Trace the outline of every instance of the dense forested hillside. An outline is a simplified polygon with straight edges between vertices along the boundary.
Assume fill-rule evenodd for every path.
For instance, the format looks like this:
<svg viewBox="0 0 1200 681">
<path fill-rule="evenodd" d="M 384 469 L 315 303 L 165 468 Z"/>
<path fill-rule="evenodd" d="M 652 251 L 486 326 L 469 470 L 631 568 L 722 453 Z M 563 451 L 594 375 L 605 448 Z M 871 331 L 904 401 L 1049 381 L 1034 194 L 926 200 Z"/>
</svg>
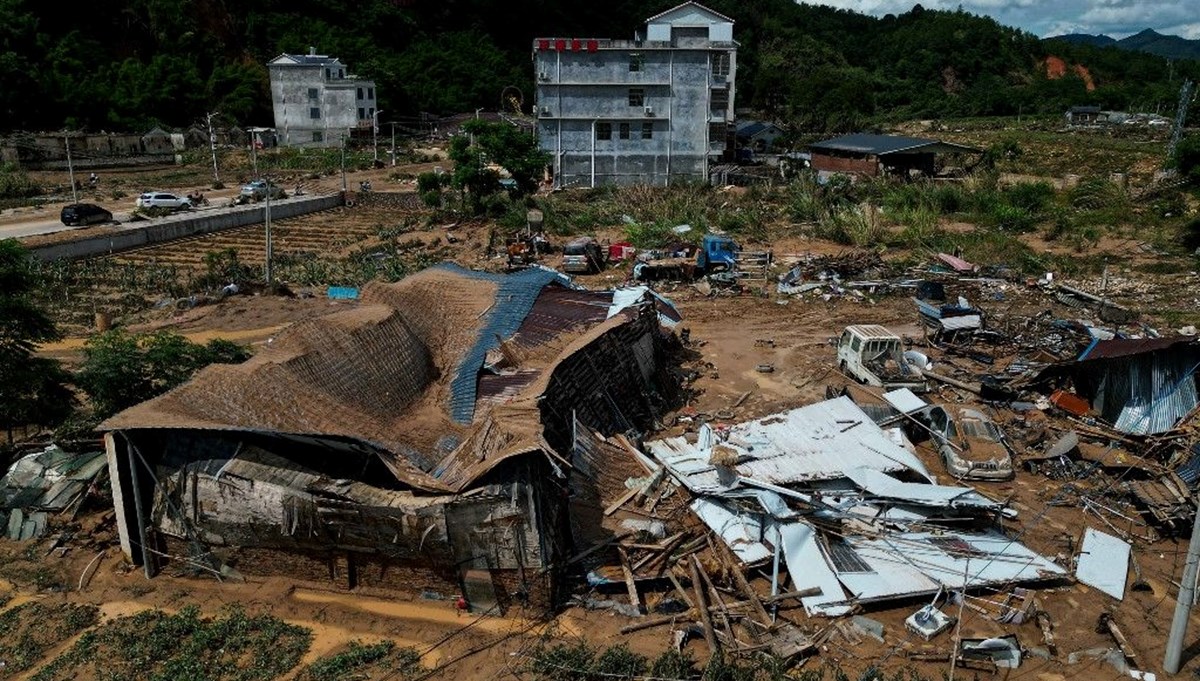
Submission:
<svg viewBox="0 0 1200 681">
<path fill-rule="evenodd" d="M 425 111 L 442 114 L 498 106 L 501 89 L 515 84 L 532 100 L 531 40 L 538 35 L 630 37 L 644 19 L 674 4 L 673 0 L 618 0 L 596 3 L 567 0 L 318 0 L 100 0 L 68 4 L 31 0 L 0 0 L 0 130 L 81 127 L 93 129 L 142 129 L 151 124 L 186 125 L 201 119 L 205 111 L 219 110 L 229 122 L 270 124 L 265 61 L 281 52 L 303 52 L 310 46 L 348 62 L 356 73 L 379 81 L 380 107 L 394 116 Z M 1034 36 L 967 13 L 922 10 L 879 18 L 784 0 L 711 0 L 710 6 L 736 19 L 735 36 L 741 42 L 738 103 L 813 130 L 851 130 L 876 119 L 1056 112 L 1072 104 L 1093 103 L 1122 108 L 1173 109 L 1181 75 L 1200 76 L 1200 62 L 1177 62 L 1171 81 L 1165 61 L 1154 56 L 1059 42 L 1044 43 Z M 1091 93 L 1073 69 L 1060 78 L 1048 78 L 1044 65 L 1047 55 L 1086 66 L 1097 87 Z"/>
</svg>

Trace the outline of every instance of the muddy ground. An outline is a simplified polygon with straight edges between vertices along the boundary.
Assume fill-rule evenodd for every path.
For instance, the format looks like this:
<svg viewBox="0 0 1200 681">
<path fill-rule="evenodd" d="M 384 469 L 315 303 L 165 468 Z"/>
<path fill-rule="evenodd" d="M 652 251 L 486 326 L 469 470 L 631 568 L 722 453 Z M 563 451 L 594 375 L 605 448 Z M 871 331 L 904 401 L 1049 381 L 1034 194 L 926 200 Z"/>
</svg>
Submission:
<svg viewBox="0 0 1200 681">
<path fill-rule="evenodd" d="M 526 618 L 517 611 L 500 618 L 457 614 L 450 601 L 399 601 L 373 594 L 330 591 L 326 586 L 250 576 L 242 582 L 164 575 L 149 581 L 122 558 L 102 508 L 83 516 L 79 532 L 63 556 L 42 544 L 18 544 L 0 539 L 9 609 L 29 600 L 97 604 L 106 619 L 155 607 L 174 612 L 191 603 L 214 615 L 231 603 L 255 613 L 267 613 L 313 630 L 313 644 L 299 667 L 355 642 L 388 640 L 417 649 L 438 678 L 475 680 L 518 676 L 539 636 L 558 641 L 584 640 L 600 646 L 626 642 L 632 650 L 653 657 L 672 645 L 669 626 L 621 636 L 618 629 L 633 621 L 616 613 L 569 608 L 549 622 Z M 836 371 L 833 340 L 848 323 L 883 324 L 920 346 L 922 334 L 906 290 L 823 297 L 820 293 L 780 297 L 770 283 L 733 294 L 705 295 L 686 283 L 657 286 L 678 306 L 691 339 L 692 399 L 665 420 L 672 435 L 694 428 L 695 416 L 731 412 L 734 423 L 817 401 L 852 383 Z M 1127 636 L 1142 668 L 1159 671 L 1187 540 L 1159 537 L 1134 517 L 1118 529 L 1136 538 L 1134 552 L 1150 591 L 1128 591 L 1121 602 L 1078 583 L 1032 590 L 1038 606 L 1052 618 L 1058 654 L 1050 659 L 1030 655 L 1019 669 L 999 673 L 1006 679 L 1120 678 L 1113 666 L 1092 656 L 1067 665 L 1071 652 L 1113 648 L 1112 638 L 1095 627 L 1102 613 L 1111 614 Z M 491 229 L 488 224 L 436 225 L 408 221 L 408 212 L 362 206 L 279 222 L 276 254 L 334 253 L 338 258 L 386 242 L 412 243 L 415 250 L 477 268 L 502 270 L 504 259 L 486 249 Z M 327 300 L 321 290 L 295 286 L 288 297 L 253 292 L 195 306 L 153 305 L 115 321 L 133 331 L 172 329 L 199 341 L 221 337 L 252 345 L 263 343 L 287 324 L 357 303 Z M 1066 565 L 1086 526 L 1113 531 L 1075 505 L 1069 485 L 1018 468 L 1015 481 L 975 485 L 988 496 L 1009 500 L 1020 516 L 1008 524 L 1029 547 Z M 921 602 L 864 607 L 862 613 L 885 624 L 884 642 L 830 635 L 802 669 L 841 668 L 851 679 L 872 666 L 891 672 L 910 669 L 932 680 L 949 671 L 946 662 L 915 662 L 906 656 L 914 652 L 947 652 L 953 639 L 947 633 L 927 643 L 908 634 L 901 623 Z M 206 252 L 233 246 L 248 263 L 262 258 L 260 230 L 247 228 L 113 256 L 115 263 L 176 268 L 180 272 L 203 272 Z M 1127 269 L 1106 274 L 1103 281 L 1113 299 L 1136 309 L 1189 306 L 1200 290 L 1196 273 L 1150 274 Z M 1047 311 L 1056 318 L 1076 319 L 1088 313 L 1064 305 L 1022 279 L 994 285 L 950 282 L 951 288 L 998 317 L 1015 318 Z M 978 610 L 991 607 L 987 600 L 971 600 L 962 612 L 961 636 L 978 637 L 1015 633 L 1025 647 L 1043 647 L 1037 624 L 1000 624 Z M 819 240 L 791 237 L 772 243 L 779 262 L 774 275 L 805 255 L 842 254 L 848 248 Z M 64 341 L 43 347 L 44 353 L 70 361 L 77 359 L 89 329 L 78 323 Z M 1136 250 L 1136 240 L 1114 237 L 1096 247 L 1132 263 L 1153 262 L 1154 254 Z M 578 279 L 593 289 L 622 284 L 630 277 L 627 265 Z M 815 637 L 829 624 L 788 606 L 779 614 Z M 1184 675 L 1200 667 L 1200 614 L 1193 614 Z M 944 386 L 928 396 L 934 402 L 973 403 L 975 396 Z M 92 291 L 89 304 L 99 311 L 126 293 L 115 289 Z M 935 453 L 923 445 L 918 451 L 930 471 L 945 473 Z M 615 226 L 596 230 L 601 240 L 619 240 L 622 230 Z M 702 640 L 685 646 L 697 660 L 706 657 Z M 1006 426 L 1017 418 L 1006 410 L 992 410 L 997 421 Z M 1172 327 L 1150 314 L 1144 321 L 1168 334 Z M 766 575 L 757 572 L 753 582 L 762 594 L 769 590 Z M 1098 291 L 1100 276 L 1071 282 Z M 957 678 L 990 678 L 988 673 L 959 670 Z M 912 262 L 912 253 L 887 253 L 884 258 Z M 81 581 L 85 568 L 99 554 L 98 569 Z M 1070 426 L 1050 412 L 1052 427 Z M 560 256 L 550 255 L 543 264 L 557 267 Z M 1035 248 L 1056 249 L 1062 245 L 1041 242 Z M 895 276 L 919 276 L 921 267 Z"/>
</svg>

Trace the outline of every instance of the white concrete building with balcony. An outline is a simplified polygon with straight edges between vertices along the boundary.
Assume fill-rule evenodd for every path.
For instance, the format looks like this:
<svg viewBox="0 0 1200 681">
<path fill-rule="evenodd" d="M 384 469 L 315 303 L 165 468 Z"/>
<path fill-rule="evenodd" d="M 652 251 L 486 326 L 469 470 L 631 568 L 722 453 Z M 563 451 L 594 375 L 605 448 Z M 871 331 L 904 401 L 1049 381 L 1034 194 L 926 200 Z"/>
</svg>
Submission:
<svg viewBox="0 0 1200 681">
<path fill-rule="evenodd" d="M 314 47 L 305 55 L 282 54 L 268 63 L 275 124 L 279 145 L 287 146 L 337 147 L 353 128 L 372 126 L 376 110 L 376 87 L 374 81 L 361 79 L 347 72 L 349 68 L 337 58 L 317 54 Z"/>
<path fill-rule="evenodd" d="M 733 39 L 733 20 L 695 2 L 687 2 L 648 19 L 644 31 L 631 40 L 583 38 L 537 38 L 533 45 L 537 97 L 535 113 L 540 147 L 550 155 L 554 187 L 646 184 L 663 185 L 680 180 L 707 181 L 709 161 L 719 159 L 732 147 L 737 43 Z"/>
</svg>

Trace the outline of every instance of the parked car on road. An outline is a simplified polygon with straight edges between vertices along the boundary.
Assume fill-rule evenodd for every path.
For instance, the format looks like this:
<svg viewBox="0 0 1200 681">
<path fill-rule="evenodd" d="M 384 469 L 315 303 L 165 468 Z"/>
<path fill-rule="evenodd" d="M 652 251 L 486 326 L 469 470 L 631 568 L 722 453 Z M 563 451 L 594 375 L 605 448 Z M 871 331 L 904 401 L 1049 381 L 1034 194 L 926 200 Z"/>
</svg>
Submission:
<svg viewBox="0 0 1200 681">
<path fill-rule="evenodd" d="M 1011 480 L 1014 476 L 1012 451 L 999 428 L 991 419 L 980 411 L 963 407 L 954 407 L 952 412 L 941 406 L 933 406 L 924 413 L 926 423 L 948 471 L 954 478 L 989 481 Z"/>
<path fill-rule="evenodd" d="M 70 226 L 113 222 L 113 213 L 97 205 L 88 203 L 77 203 L 65 206 L 61 211 L 60 219 L 63 224 Z"/>
<path fill-rule="evenodd" d="M 182 197 L 174 194 L 163 192 L 148 192 L 140 195 L 136 201 L 136 206 L 140 208 L 163 208 L 175 210 L 186 210 L 192 208 L 192 204 L 186 197 Z"/>
<path fill-rule="evenodd" d="M 284 198 L 285 195 L 282 189 L 278 185 L 270 184 L 265 180 L 254 180 L 241 187 L 240 196 L 250 200 L 261 200 L 267 197 L 268 185 L 270 189 L 270 198 L 275 199 Z"/>
</svg>

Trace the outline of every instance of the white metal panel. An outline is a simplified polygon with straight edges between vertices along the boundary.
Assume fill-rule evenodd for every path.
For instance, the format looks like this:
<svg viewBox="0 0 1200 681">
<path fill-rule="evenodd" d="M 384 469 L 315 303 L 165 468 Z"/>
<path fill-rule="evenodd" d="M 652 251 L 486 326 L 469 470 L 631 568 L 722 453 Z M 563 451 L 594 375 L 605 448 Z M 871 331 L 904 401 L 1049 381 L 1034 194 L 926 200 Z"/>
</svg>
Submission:
<svg viewBox="0 0 1200 681">
<path fill-rule="evenodd" d="M 1118 600 L 1123 600 L 1128 571 L 1129 558 L 1131 549 L 1128 543 L 1116 537 L 1088 527 L 1085 531 L 1075 573 L 1078 580 L 1103 592 Z"/>
<path fill-rule="evenodd" d="M 858 486 L 874 496 L 905 501 L 920 505 L 951 507 L 957 506 L 995 507 L 999 505 L 983 497 L 971 488 L 964 487 L 902 482 L 876 470 L 859 467 L 847 469 L 847 476 Z"/>
<path fill-rule="evenodd" d="M 818 546 L 814 528 L 804 523 L 791 523 L 778 526 L 789 574 L 797 591 L 815 587 L 821 589 L 821 594 L 802 598 L 801 602 L 808 614 L 834 617 L 846 614 L 852 609 L 850 605 L 829 605 L 845 601 L 845 594 L 835 574 Z"/>
<path fill-rule="evenodd" d="M 903 388 L 886 392 L 882 395 L 883 399 L 888 402 L 891 406 L 902 413 L 909 413 L 917 411 L 929 406 L 927 402 L 907 388 Z"/>
<path fill-rule="evenodd" d="M 763 534 L 759 518 L 752 514 L 738 512 L 735 507 L 711 499 L 698 498 L 692 502 L 691 508 L 731 549 L 742 562 L 750 565 L 762 562 L 773 556 L 773 551 L 761 541 Z"/>
<path fill-rule="evenodd" d="M 855 597 L 865 601 L 880 600 L 936 592 L 940 587 L 939 583 L 925 575 L 918 567 L 908 561 L 905 551 L 900 546 L 890 546 L 886 539 L 859 544 L 853 541 L 848 542 L 859 558 L 871 568 L 871 572 L 859 572 L 837 571 L 837 578 Z"/>
<path fill-rule="evenodd" d="M 777 485 L 844 478 L 848 468 L 859 467 L 888 472 L 913 471 L 929 480 L 929 473 L 915 455 L 898 445 L 847 397 L 840 397 L 730 427 L 725 445 L 738 451 L 743 461 L 735 466 L 739 476 Z M 661 461 L 693 492 L 716 493 L 729 489 L 718 478 L 716 468 L 709 463 L 709 450 L 698 443 L 694 445 L 679 437 L 648 442 L 647 449 Z"/>
</svg>

